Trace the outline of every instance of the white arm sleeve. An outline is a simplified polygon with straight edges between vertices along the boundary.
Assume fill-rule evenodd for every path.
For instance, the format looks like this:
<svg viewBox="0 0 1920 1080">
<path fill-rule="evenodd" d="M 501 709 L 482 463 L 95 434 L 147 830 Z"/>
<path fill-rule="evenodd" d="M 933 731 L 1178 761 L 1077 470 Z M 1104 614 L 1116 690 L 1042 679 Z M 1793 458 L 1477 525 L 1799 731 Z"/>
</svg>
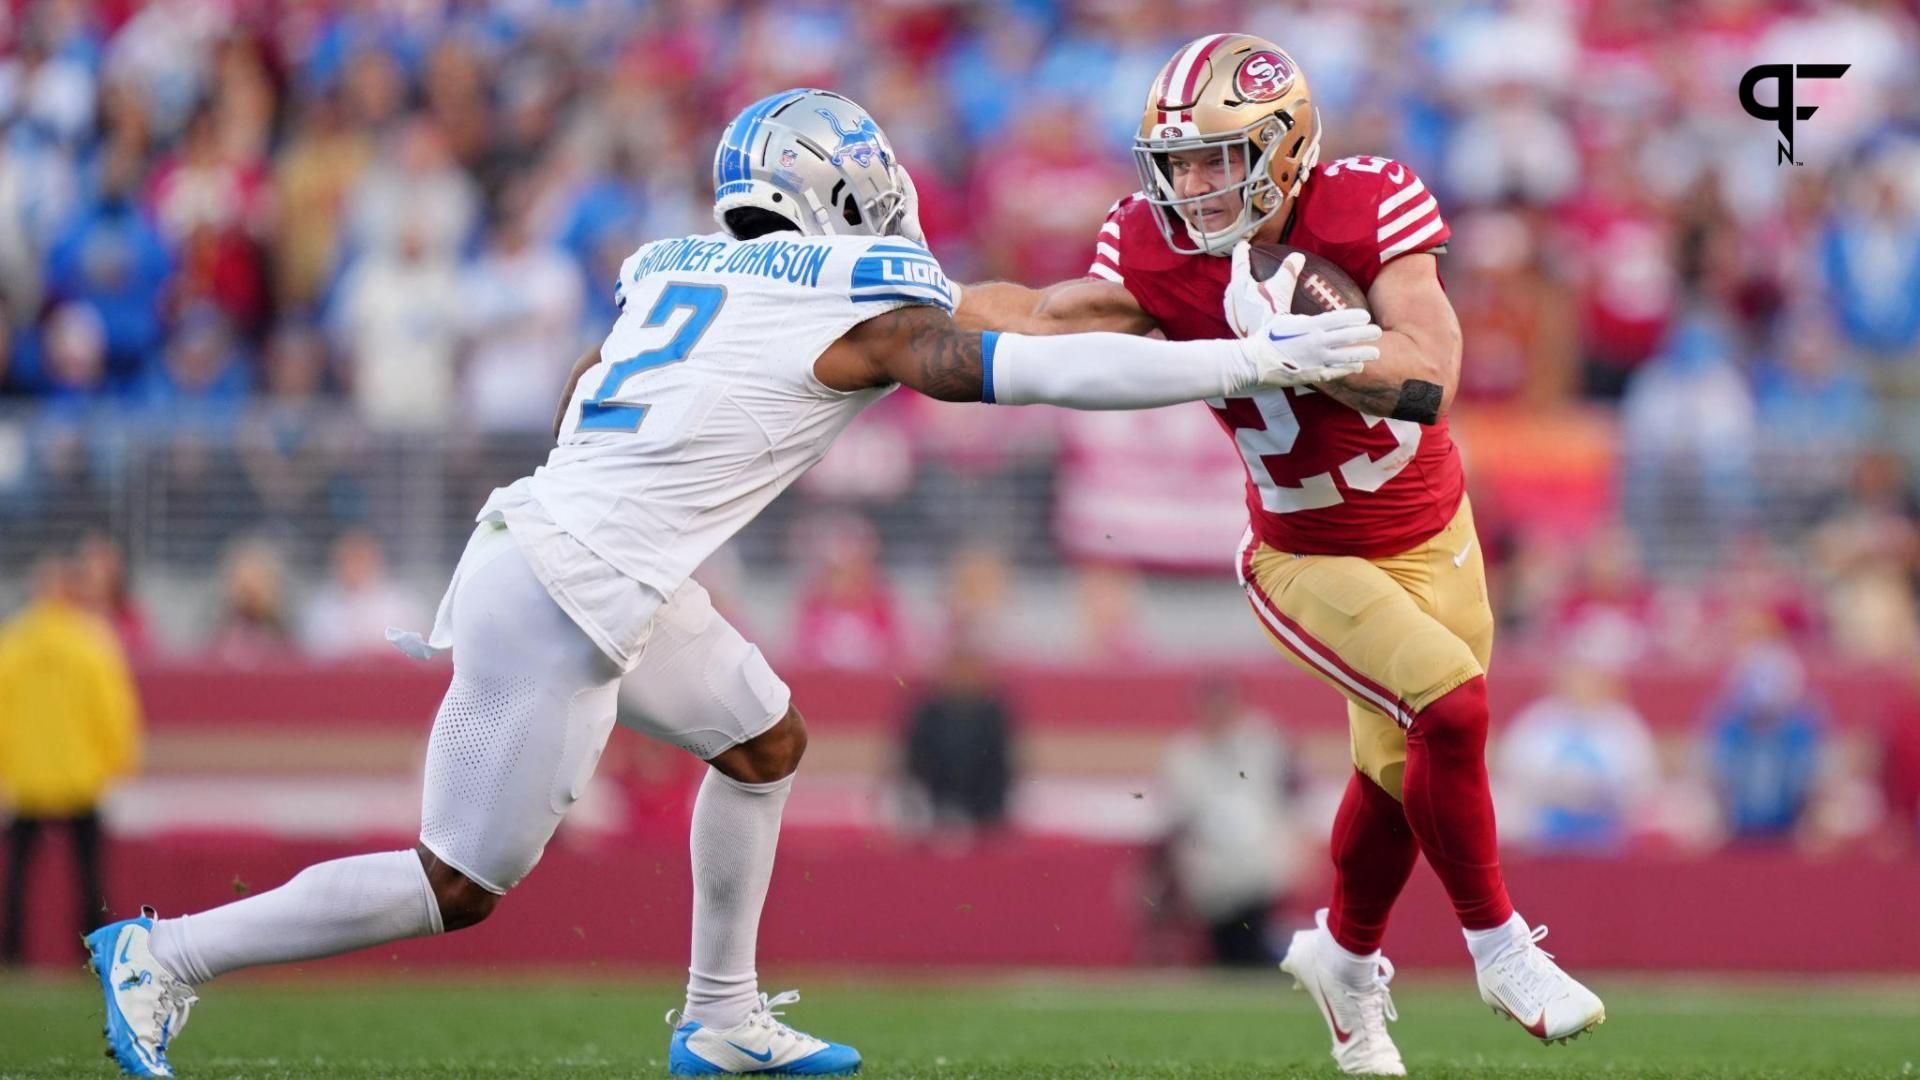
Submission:
<svg viewBox="0 0 1920 1080">
<path fill-rule="evenodd" d="M 1171 342 L 1118 333 L 1086 333 L 1052 336 L 1036 336 L 990 332 L 983 334 L 983 401 L 1006 405 L 1047 404 L 1085 410 L 1143 409 L 1241 393 L 1258 383 L 1258 368 L 1241 341 L 1233 339 Z"/>
</svg>

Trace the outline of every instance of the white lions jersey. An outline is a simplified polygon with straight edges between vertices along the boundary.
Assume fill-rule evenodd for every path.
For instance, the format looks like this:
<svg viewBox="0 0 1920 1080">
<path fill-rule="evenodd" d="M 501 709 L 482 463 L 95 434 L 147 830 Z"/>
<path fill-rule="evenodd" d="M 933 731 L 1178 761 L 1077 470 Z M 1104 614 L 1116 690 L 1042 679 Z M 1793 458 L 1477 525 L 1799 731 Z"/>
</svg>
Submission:
<svg viewBox="0 0 1920 1080">
<path fill-rule="evenodd" d="M 611 594 L 597 602 L 578 594 L 596 591 L 567 584 L 588 556 L 663 597 L 671 596 L 701 563 L 821 457 L 841 430 L 892 387 L 843 394 L 821 384 L 813 372 L 816 359 L 854 325 L 911 303 L 952 310 L 952 291 L 936 260 L 919 244 L 891 237 L 805 236 L 784 231 L 744 242 L 719 234 L 658 241 L 643 246 L 623 263 L 615 291 L 623 311 L 601 349 L 600 361 L 580 378 L 556 447 L 534 474 L 494 493 L 479 518 L 504 520 L 551 593 L 617 659 L 626 660 L 645 637 L 644 618 Z"/>
</svg>

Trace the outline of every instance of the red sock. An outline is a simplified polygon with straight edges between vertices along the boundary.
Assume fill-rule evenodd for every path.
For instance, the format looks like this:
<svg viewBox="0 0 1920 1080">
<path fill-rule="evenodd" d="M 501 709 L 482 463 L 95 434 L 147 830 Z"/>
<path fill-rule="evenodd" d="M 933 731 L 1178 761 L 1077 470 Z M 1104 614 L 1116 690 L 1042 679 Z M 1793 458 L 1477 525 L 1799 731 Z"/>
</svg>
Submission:
<svg viewBox="0 0 1920 1080">
<path fill-rule="evenodd" d="M 1485 760 L 1485 745 L 1490 721 L 1484 677 L 1477 677 L 1436 700 L 1412 718 L 1408 733 L 1407 760 L 1403 779 L 1404 813 L 1422 852 L 1444 885 L 1462 926 L 1469 930 L 1494 929 L 1513 915 L 1498 862 L 1496 826 Z"/>
<path fill-rule="evenodd" d="M 1391 909 L 1411 874 L 1419 850 L 1399 801 L 1357 770 L 1352 776 L 1333 823 L 1331 853 L 1336 872 L 1328 922 L 1331 935 L 1341 947 L 1356 954 L 1368 954 L 1380 948 Z"/>
</svg>

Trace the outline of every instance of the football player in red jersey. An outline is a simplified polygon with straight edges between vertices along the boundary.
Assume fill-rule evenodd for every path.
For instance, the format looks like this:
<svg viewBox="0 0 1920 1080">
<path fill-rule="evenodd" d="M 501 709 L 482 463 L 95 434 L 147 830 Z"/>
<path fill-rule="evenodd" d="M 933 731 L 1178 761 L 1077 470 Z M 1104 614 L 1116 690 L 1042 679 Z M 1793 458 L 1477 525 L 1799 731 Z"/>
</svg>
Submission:
<svg viewBox="0 0 1920 1080">
<path fill-rule="evenodd" d="M 1460 462 L 1445 421 L 1461 362 L 1461 333 L 1436 265 L 1450 232 L 1431 193 L 1406 165 L 1381 157 L 1353 157 L 1317 167 L 1321 122 L 1299 66 L 1273 43 L 1246 34 L 1213 34 L 1182 46 L 1154 80 L 1134 148 L 1143 188 L 1115 205 L 1100 230 L 1088 275 L 1039 290 L 995 282 L 965 288 L 955 317 L 964 325 L 1032 333 L 1108 330 L 1190 339 L 1233 336 L 1229 314 L 1263 302 L 1287 310 L 1299 261 L 1290 258 L 1262 292 L 1248 277 L 1245 243 L 1282 243 L 1330 258 L 1359 284 L 1382 334 L 1379 358 L 1357 374 L 1319 384 L 1208 402 L 1245 461 L 1250 528 L 1239 556 L 1239 575 L 1262 627 L 1286 656 L 1348 698 L 1354 770 L 1332 832 L 1333 898 L 1313 929 L 1295 934 L 1283 966 L 1312 995 L 1332 1030 L 1334 1059 L 1348 1073 L 1401 1075 L 1405 1069 L 1385 1027 L 1391 966 L 1379 952 L 1389 913 L 1421 851 L 1446 888 L 1467 938 L 1483 999 L 1543 1040 L 1558 1041 L 1589 1031 L 1604 1019 L 1603 1003 L 1537 947 L 1542 934 L 1515 914 L 1502 881 L 1484 754 L 1489 721 L 1485 684 L 1494 624 Z"/>
</svg>

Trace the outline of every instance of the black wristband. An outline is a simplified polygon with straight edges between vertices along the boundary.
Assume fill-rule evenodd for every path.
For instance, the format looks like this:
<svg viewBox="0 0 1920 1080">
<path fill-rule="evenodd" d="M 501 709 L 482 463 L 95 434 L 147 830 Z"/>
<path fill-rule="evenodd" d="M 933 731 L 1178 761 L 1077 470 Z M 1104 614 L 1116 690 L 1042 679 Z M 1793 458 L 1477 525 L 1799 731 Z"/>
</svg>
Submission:
<svg viewBox="0 0 1920 1080">
<path fill-rule="evenodd" d="M 1442 387 L 1434 383 L 1417 379 L 1409 379 L 1404 382 L 1392 414 L 1393 419 L 1411 420 L 1424 425 L 1431 425 L 1437 422 L 1444 395 Z"/>
</svg>

